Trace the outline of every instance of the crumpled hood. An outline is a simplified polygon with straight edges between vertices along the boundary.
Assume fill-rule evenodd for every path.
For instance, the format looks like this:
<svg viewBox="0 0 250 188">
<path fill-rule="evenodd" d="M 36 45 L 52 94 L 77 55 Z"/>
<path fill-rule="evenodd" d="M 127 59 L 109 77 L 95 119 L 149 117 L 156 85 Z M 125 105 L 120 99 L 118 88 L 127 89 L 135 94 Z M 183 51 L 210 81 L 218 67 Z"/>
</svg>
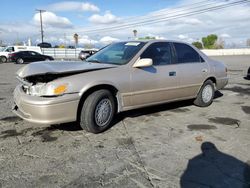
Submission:
<svg viewBox="0 0 250 188">
<path fill-rule="evenodd" d="M 62 61 L 64 62 L 58 61 L 46 61 L 44 62 L 38 62 L 29 64 L 23 67 L 17 71 L 17 73 L 18 77 L 23 78 L 36 75 L 53 74 L 76 73 L 78 73 L 91 71 L 116 67 L 117 65 L 108 64 L 92 63 L 86 62 L 82 62 Z"/>
</svg>

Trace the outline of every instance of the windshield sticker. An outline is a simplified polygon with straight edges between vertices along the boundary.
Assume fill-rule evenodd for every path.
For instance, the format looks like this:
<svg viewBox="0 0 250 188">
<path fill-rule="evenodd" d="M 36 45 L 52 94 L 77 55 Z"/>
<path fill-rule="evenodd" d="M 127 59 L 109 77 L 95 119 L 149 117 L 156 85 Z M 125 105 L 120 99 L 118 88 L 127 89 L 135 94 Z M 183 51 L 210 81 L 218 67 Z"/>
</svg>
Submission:
<svg viewBox="0 0 250 188">
<path fill-rule="evenodd" d="M 128 46 L 137 46 L 141 43 L 139 42 L 129 42 L 124 45 Z"/>
</svg>

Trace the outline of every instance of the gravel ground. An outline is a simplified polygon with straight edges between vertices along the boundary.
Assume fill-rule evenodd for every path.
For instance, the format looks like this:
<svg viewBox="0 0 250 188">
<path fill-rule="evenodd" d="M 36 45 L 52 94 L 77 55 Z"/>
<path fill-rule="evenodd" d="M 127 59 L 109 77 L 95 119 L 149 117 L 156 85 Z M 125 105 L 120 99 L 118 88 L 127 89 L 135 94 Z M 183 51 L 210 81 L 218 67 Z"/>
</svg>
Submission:
<svg viewBox="0 0 250 188">
<path fill-rule="evenodd" d="M 104 133 L 96 135 L 83 131 L 74 123 L 46 126 L 32 124 L 20 119 L 11 112 L 12 93 L 16 84 L 15 73 L 22 65 L 8 64 L 0 64 L 0 187 L 131 187 L 181 187 L 186 188 L 204 187 L 250 188 L 250 81 L 243 78 L 250 63 L 250 56 L 232 56 L 230 57 L 213 57 L 225 62 L 228 66 L 230 80 L 228 86 L 216 94 L 216 98 L 213 104 L 206 108 L 200 108 L 192 105 L 192 101 L 179 102 L 143 109 L 126 112 L 118 115 L 115 125 Z"/>
</svg>

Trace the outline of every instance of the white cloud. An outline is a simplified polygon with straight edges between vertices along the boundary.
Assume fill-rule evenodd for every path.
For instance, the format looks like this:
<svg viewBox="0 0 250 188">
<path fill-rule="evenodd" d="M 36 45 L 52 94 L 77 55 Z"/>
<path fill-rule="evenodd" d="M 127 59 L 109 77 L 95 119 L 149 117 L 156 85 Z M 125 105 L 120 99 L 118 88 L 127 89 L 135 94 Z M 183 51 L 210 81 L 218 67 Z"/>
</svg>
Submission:
<svg viewBox="0 0 250 188">
<path fill-rule="evenodd" d="M 182 19 L 181 21 L 186 24 L 197 25 L 203 24 L 202 23 L 202 21 L 198 20 L 200 19 L 194 18 L 184 18 L 186 19 Z"/>
<path fill-rule="evenodd" d="M 222 34 L 218 37 L 225 38 L 231 38 L 231 36 L 229 34 L 225 33 Z"/>
<path fill-rule="evenodd" d="M 64 1 L 62 2 L 56 3 L 48 5 L 47 8 L 48 10 L 55 11 L 55 12 L 58 11 L 74 11 L 97 12 L 100 10 L 97 6 L 91 3 L 85 2 L 69 1 Z"/>
<path fill-rule="evenodd" d="M 72 27 L 72 24 L 68 18 L 58 16 L 55 14 L 51 12 L 50 12 L 46 11 L 48 12 L 43 12 L 42 15 L 43 23 L 46 25 L 53 27 L 63 28 Z M 40 13 L 36 13 L 33 18 L 34 23 L 36 24 L 40 24 Z"/>
<path fill-rule="evenodd" d="M 181 34 L 179 36 L 178 34 L 178 38 L 181 40 L 186 39 L 189 37 L 186 35 Z"/>
<path fill-rule="evenodd" d="M 195 41 L 195 40 L 187 35 L 183 34 L 179 34 L 181 35 L 178 35 L 178 39 L 184 41 L 185 41 L 189 43 L 191 43 Z"/>
<path fill-rule="evenodd" d="M 59 45 L 62 44 L 67 45 L 65 46 L 71 45 L 75 46 L 75 42 L 73 36 L 69 35 L 67 35 L 63 37 L 59 35 L 60 36 L 50 36 L 46 37 L 46 42 L 47 42 Z M 78 43 L 79 46 L 83 46 L 87 44 L 89 44 L 94 45 L 98 43 L 98 41 L 93 39 L 86 35 L 82 36 L 79 36 Z M 37 38 L 36 43 L 40 43 L 41 41 L 42 40 L 38 39 Z"/>
<path fill-rule="evenodd" d="M 113 39 L 127 40 L 129 38 L 133 38 L 133 31 L 135 28 L 138 32 L 136 36 L 141 37 L 149 36 L 149 32 L 153 36 L 159 36 L 164 38 L 182 40 L 188 42 L 200 40 L 201 38 L 210 34 L 216 34 L 225 41 L 227 46 L 234 45 L 242 46 L 246 44 L 247 38 L 250 38 L 250 25 L 249 21 L 250 13 L 250 5 L 244 4 L 219 10 L 177 19 L 165 20 L 164 22 L 154 23 L 146 25 L 139 24 L 131 28 L 123 28 L 115 30 L 106 30 L 112 23 L 112 26 L 116 26 L 120 24 L 130 24 L 138 21 L 143 18 L 148 19 L 152 19 L 154 15 L 163 15 L 164 17 L 173 16 L 174 12 L 178 11 L 180 15 L 186 12 L 183 9 L 177 10 L 172 7 L 149 13 L 143 16 L 131 17 L 118 17 L 109 12 L 102 14 L 96 14 L 88 18 L 83 12 L 76 12 L 76 16 L 78 15 L 79 19 L 83 20 L 83 23 L 87 23 L 88 20 L 93 23 L 102 24 L 107 24 L 99 26 L 93 24 L 90 28 L 85 25 L 73 25 L 68 18 L 58 16 L 53 13 L 46 18 L 45 13 L 43 13 L 45 35 L 45 39 L 56 36 L 55 41 L 57 44 L 64 39 L 64 34 L 69 35 L 71 39 L 67 41 L 71 42 L 73 33 L 88 35 L 92 41 L 96 41 L 103 44 L 113 42 L 107 36 Z M 37 13 L 34 17 L 32 22 L 12 23 L 0 22 L 0 29 L 2 27 L 1 40 L 6 41 L 15 41 L 18 37 L 21 41 L 31 37 L 35 42 L 35 39 L 40 38 L 40 29 L 39 25 L 40 21 L 40 17 Z M 182 0 L 175 6 L 190 4 L 196 2 L 195 0 Z M 67 9 L 62 7 L 56 9 L 59 11 L 82 10 L 78 8 L 73 8 L 69 6 Z M 91 40 L 84 37 L 81 37 L 82 42 L 87 42 Z M 103 29 L 102 31 L 96 32 L 91 31 L 99 28 Z M 221 5 L 222 1 L 214 1 L 214 4 L 220 3 Z M 72 27 L 74 27 L 74 31 L 72 31 Z"/>
<path fill-rule="evenodd" d="M 99 42 L 95 40 L 90 38 L 89 36 L 85 35 L 84 36 L 80 36 L 79 38 L 79 42 L 80 46 L 82 44 L 84 45 L 89 44 L 93 44 L 91 45 L 96 44 Z M 72 40 L 71 40 L 72 42 L 74 41 Z"/>
<path fill-rule="evenodd" d="M 109 36 L 104 36 L 106 37 L 102 37 L 99 42 L 105 45 L 110 44 L 110 43 L 119 41 L 119 39 L 118 38 L 114 38 Z"/>
<path fill-rule="evenodd" d="M 162 40 L 167 39 L 165 37 L 157 35 L 155 35 L 151 33 L 148 34 L 144 36 L 153 37 L 158 40 Z"/>
<path fill-rule="evenodd" d="M 104 15 L 95 14 L 90 17 L 89 18 L 88 20 L 93 23 L 98 24 L 109 24 L 118 22 L 120 19 L 116 16 L 111 13 L 112 12 L 106 11 Z"/>
</svg>

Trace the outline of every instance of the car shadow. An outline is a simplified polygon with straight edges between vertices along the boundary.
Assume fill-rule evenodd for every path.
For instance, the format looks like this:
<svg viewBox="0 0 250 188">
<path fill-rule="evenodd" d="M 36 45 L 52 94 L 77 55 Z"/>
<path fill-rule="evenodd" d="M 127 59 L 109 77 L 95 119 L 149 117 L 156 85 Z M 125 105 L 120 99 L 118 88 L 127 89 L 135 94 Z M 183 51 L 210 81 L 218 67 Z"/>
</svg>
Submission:
<svg viewBox="0 0 250 188">
<path fill-rule="evenodd" d="M 180 180 L 180 184 L 181 188 L 212 187 L 222 187 L 243 188 L 250 188 L 250 168 L 249 164 L 243 162 L 234 157 L 224 153 L 218 150 L 214 144 L 210 142 L 204 142 L 201 146 L 202 153 L 189 160 L 188 164 L 186 169 L 182 175 Z"/>
<path fill-rule="evenodd" d="M 143 108 L 138 109 L 134 110 L 127 111 L 116 114 L 109 129 L 117 124 L 123 120 L 127 117 L 137 117 L 139 116 L 152 114 L 163 111 L 172 110 L 193 105 L 193 100 L 185 100 L 187 101 L 183 101 L 170 103 L 159 105 Z M 59 129 L 57 130 L 68 131 L 80 131 L 82 130 L 79 124 L 79 122 L 71 122 L 67 123 L 50 125 L 49 129 L 52 130 Z"/>
<path fill-rule="evenodd" d="M 223 95 L 224 94 L 219 91 L 215 91 L 214 95 L 214 99 L 215 99 L 219 98 L 223 96 Z"/>
<path fill-rule="evenodd" d="M 114 122 L 114 125 L 118 123 L 124 119 L 128 117 L 132 117 L 132 118 L 141 116 L 146 115 L 154 114 L 159 112 L 172 110 L 177 109 L 182 107 L 186 107 L 194 105 L 193 104 L 193 100 L 184 100 L 186 101 L 181 101 L 169 103 L 158 105 L 151 106 L 149 107 L 141 108 L 133 110 L 129 110 L 129 111 L 122 112 L 116 115 L 113 122 Z"/>
<path fill-rule="evenodd" d="M 193 99 L 189 99 L 191 100 L 186 100 L 182 101 L 174 102 L 158 105 L 156 105 L 148 107 L 131 110 L 119 113 L 116 115 L 115 116 L 109 129 L 111 128 L 128 117 L 132 118 L 141 116 L 146 115 L 155 114 L 159 112 L 166 111 L 174 110 L 179 108 L 191 106 L 193 105 Z M 55 129 L 66 131 L 80 131 L 81 129 L 79 122 L 69 122 L 71 123 L 66 123 L 55 125 L 51 125 L 52 128 Z M 222 97 L 223 95 L 220 91 L 216 91 L 214 96 L 214 100 L 215 99 Z"/>
<path fill-rule="evenodd" d="M 250 77 L 244 76 L 246 77 L 242 77 L 246 80 L 250 80 Z"/>
<path fill-rule="evenodd" d="M 67 131 L 71 132 L 82 131 L 82 129 L 79 124 L 78 122 L 70 122 L 68 123 L 58 124 L 50 125 L 50 128 L 48 129 L 52 130 L 56 130 Z"/>
</svg>

